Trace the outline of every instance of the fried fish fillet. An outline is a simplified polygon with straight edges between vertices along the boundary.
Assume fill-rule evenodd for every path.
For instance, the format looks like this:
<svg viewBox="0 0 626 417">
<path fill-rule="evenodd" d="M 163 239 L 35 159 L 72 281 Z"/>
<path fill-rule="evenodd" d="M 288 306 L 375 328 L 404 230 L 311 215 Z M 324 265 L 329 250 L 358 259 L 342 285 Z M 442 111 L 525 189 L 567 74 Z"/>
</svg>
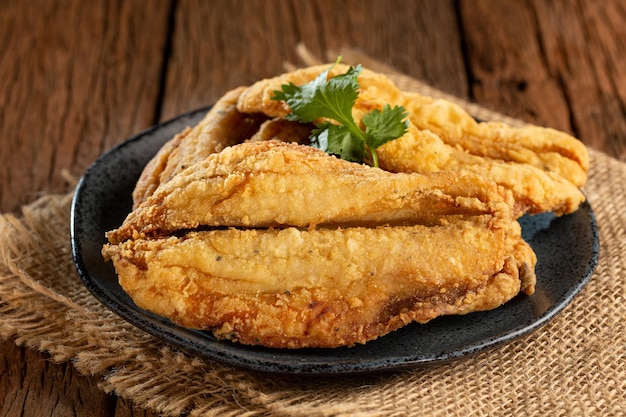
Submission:
<svg viewBox="0 0 626 417">
<path fill-rule="evenodd" d="M 276 348 L 328 347 L 349 346 L 377 338 L 411 322 L 427 322 L 435 317 L 496 308 L 522 291 L 532 294 L 535 283 L 535 253 L 522 239 L 519 224 L 511 217 L 510 193 L 486 179 L 442 173 L 429 175 L 395 174 L 338 159 L 308 146 L 272 141 L 260 141 L 231 146 L 182 171 L 154 191 L 126 220 L 120 228 L 107 234 L 111 243 L 103 246 L 103 256 L 113 261 L 122 287 L 139 306 L 187 327 L 210 330 L 218 337 Z"/>
<path fill-rule="evenodd" d="M 585 146 L 578 140 L 564 133 L 551 129 L 534 126 L 514 128 L 501 123 L 478 123 L 466 112 L 454 103 L 400 91 L 387 77 L 364 69 L 359 77 L 361 89 L 353 110 L 354 119 L 358 122 L 365 113 L 375 108 L 381 108 L 386 104 L 405 106 L 408 112 L 410 124 L 408 132 L 402 137 L 379 148 L 378 154 L 381 167 L 394 172 L 416 172 L 425 173 L 441 171 L 472 172 L 489 178 L 512 191 L 520 214 L 553 211 L 558 214 L 570 213 L 576 210 L 584 198 L 579 188 L 585 183 L 589 161 Z M 264 113 L 271 117 L 283 117 L 290 111 L 286 103 L 272 100 L 273 93 L 289 82 L 299 85 L 309 82 L 329 66 L 315 66 L 257 82 L 242 92 L 238 100 L 237 107 L 242 112 Z M 330 72 L 331 77 L 347 70 L 347 66 L 335 65 Z"/>
<path fill-rule="evenodd" d="M 403 173 L 395 174 L 379 169 L 338 159 L 312 147 L 276 141 L 261 141 L 241 144 L 226 148 L 221 152 L 209 155 L 205 160 L 190 167 L 159 187 L 138 207 L 130 213 L 121 227 L 106 234 L 112 244 L 133 238 L 168 234 L 174 231 L 208 226 L 247 227 L 342 227 L 355 225 L 406 224 L 433 224 L 444 216 L 472 216 L 482 214 L 492 214 L 510 222 L 512 201 L 511 194 L 485 178 L 473 175 L 455 175 L 443 172 L 428 175 Z"/>
<path fill-rule="evenodd" d="M 498 226 L 488 214 L 433 226 L 360 227 L 304 230 L 292 227 L 281 229 L 233 229 L 191 232 L 179 237 L 166 237 L 154 240 L 139 239 L 105 247 L 104 254 L 113 260 L 122 286 L 138 305 L 183 326 L 212 331 L 217 337 L 247 344 L 278 348 L 335 347 L 366 343 L 414 321 L 424 323 L 440 315 L 459 314 L 496 308 L 517 295 L 521 288 L 530 293 L 534 287 L 534 254 L 519 237 L 510 228 Z"/>
<path fill-rule="evenodd" d="M 404 103 L 413 123 L 419 129 L 428 130 L 440 136 L 445 143 L 454 146 L 459 146 L 472 155 L 487 157 L 494 160 L 500 160 L 530 165 L 545 171 L 557 174 L 578 187 L 582 187 L 586 183 L 589 160 L 585 145 L 580 141 L 558 130 L 530 125 L 514 128 L 499 122 L 479 122 L 458 105 L 445 100 L 432 98 L 414 93 L 404 93 L 405 99 Z M 489 146 L 494 143 L 498 146 Z"/>
</svg>

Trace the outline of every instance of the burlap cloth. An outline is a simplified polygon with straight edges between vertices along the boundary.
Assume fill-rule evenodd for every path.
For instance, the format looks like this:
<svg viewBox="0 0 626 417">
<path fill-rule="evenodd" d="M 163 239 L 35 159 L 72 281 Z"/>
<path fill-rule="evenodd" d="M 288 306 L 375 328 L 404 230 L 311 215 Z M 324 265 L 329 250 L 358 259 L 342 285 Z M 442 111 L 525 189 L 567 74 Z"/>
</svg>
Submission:
<svg viewBox="0 0 626 417">
<path fill-rule="evenodd" d="M 74 271 L 69 244 L 69 214 L 71 195 L 48 195 L 24 208 L 22 215 L 0 215 L 0 337 L 14 339 L 17 344 L 48 352 L 53 361 L 70 361 L 81 373 L 99 376 L 100 388 L 166 415 L 318 416 L 491 415 L 626 415 L 626 206 L 626 164 L 590 149 L 591 161 L 590 179 L 584 190 L 596 214 L 601 240 L 601 256 L 596 272 L 586 287 L 560 315 L 533 334 L 503 346 L 444 365 L 393 374 L 323 378 L 261 375 L 206 361 L 169 346 L 133 327 L 106 309 L 88 293 Z M 370 68 L 387 71 L 401 88 L 438 96 L 442 93 L 361 56 L 351 56 Z M 503 119 L 500 115 L 464 102 L 475 115 L 485 119 Z"/>
</svg>

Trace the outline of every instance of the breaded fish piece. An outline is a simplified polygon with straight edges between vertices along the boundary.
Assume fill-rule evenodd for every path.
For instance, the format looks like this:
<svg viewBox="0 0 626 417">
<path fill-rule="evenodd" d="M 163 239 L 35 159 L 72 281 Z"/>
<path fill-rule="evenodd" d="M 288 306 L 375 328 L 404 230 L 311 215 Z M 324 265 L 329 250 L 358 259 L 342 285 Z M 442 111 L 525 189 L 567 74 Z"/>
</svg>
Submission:
<svg viewBox="0 0 626 417">
<path fill-rule="evenodd" d="M 510 222 L 513 217 L 510 208 L 513 204 L 510 193 L 485 178 L 470 174 L 460 175 L 442 172 L 434 174 L 395 174 L 376 168 L 341 160 L 309 146 L 273 141 L 261 141 L 244 143 L 227 148 L 186 169 L 162 185 L 136 209 L 131 212 L 120 228 L 106 234 L 111 243 L 118 243 L 128 239 L 166 234 L 179 230 L 210 226 L 243 227 L 343 227 L 355 225 L 368 226 L 387 224 L 437 224 L 443 216 L 465 217 L 487 214 Z"/>
<path fill-rule="evenodd" d="M 272 99 L 274 92 L 281 89 L 282 85 L 290 83 L 297 85 L 303 85 L 313 80 L 322 72 L 329 69 L 330 65 L 320 65 L 300 69 L 256 82 L 243 91 L 238 99 L 237 106 L 238 110 L 243 113 L 262 113 L 272 117 L 278 117 L 282 118 L 290 112 L 290 108 L 285 102 Z M 402 92 L 387 77 L 364 68 L 358 78 L 360 85 L 359 98 L 366 102 L 380 101 L 388 104 L 402 103 L 405 99 Z M 345 73 L 350 68 L 343 64 L 334 64 L 329 71 L 329 78 Z M 361 120 L 355 116 L 355 120 Z"/>
<path fill-rule="evenodd" d="M 458 148 L 446 145 L 439 136 L 428 130 L 420 130 L 410 123 L 408 133 L 401 138 L 388 143 L 377 149 L 380 168 L 392 172 L 413 172 L 425 174 L 441 172 L 455 173 L 455 175 L 477 175 L 488 178 L 511 191 L 514 198 L 514 209 L 515 217 L 519 217 L 525 213 L 537 213 L 553 211 L 557 214 L 570 213 L 576 210 L 584 199 L 582 192 L 576 185 L 557 174 L 541 170 L 532 165 L 496 160 L 486 163 L 483 157 L 470 154 Z M 306 145 L 312 127 L 277 118 L 267 121 L 251 140 L 293 140 Z"/>
<path fill-rule="evenodd" d="M 238 111 L 236 105 L 239 95 L 244 91 L 246 87 L 239 87 L 228 92 L 219 100 L 215 104 L 198 124 L 192 128 L 187 128 L 165 144 L 145 167 L 138 181 L 133 193 L 133 208 L 137 207 L 162 184 L 168 181 L 187 167 L 206 158 L 210 154 L 221 151 L 225 147 L 239 143 L 249 138 L 258 131 L 261 124 L 268 118 L 260 114 L 245 114 Z"/>
<path fill-rule="evenodd" d="M 455 172 L 472 172 L 484 175 L 512 191 L 521 212 L 538 213 L 552 210 L 559 214 L 574 212 L 585 198 L 579 188 L 585 183 L 589 161 L 585 146 L 578 140 L 562 132 L 535 126 L 516 128 L 500 123 L 478 123 L 466 112 L 456 104 L 443 100 L 438 100 L 412 93 L 403 93 L 385 76 L 364 69 L 359 77 L 361 89 L 353 110 L 354 119 L 358 122 L 364 114 L 375 108 L 381 108 L 386 104 L 405 106 L 409 114 L 410 127 L 404 137 L 384 145 L 378 153 L 381 166 L 388 170 L 426 173 L 447 170 Z M 257 82 L 240 94 L 237 106 L 241 112 L 262 112 L 271 117 L 283 117 L 290 111 L 286 103 L 270 99 L 276 91 L 289 82 L 299 85 L 309 82 L 329 66 L 317 66 L 307 68 Z M 330 77 L 347 71 L 347 66 L 335 65 L 330 72 Z M 542 196 L 549 196 L 547 201 Z"/>
<path fill-rule="evenodd" d="M 584 200 L 582 192 L 576 185 L 556 173 L 542 170 L 532 165 L 510 161 L 495 160 L 471 154 L 443 142 L 439 136 L 428 130 L 420 130 L 410 123 L 408 132 L 403 137 L 385 144 L 377 149 L 380 168 L 393 172 L 415 172 L 420 173 L 447 172 L 460 174 L 469 173 L 487 178 L 511 191 L 515 201 L 514 206 L 515 217 L 519 217 L 525 213 L 535 214 L 545 212 L 553 212 L 558 215 L 575 212 Z"/>
<path fill-rule="evenodd" d="M 183 326 L 212 331 L 219 338 L 276 348 L 335 347 L 365 343 L 414 321 L 424 323 L 438 316 L 493 309 L 513 298 L 522 289 L 531 294 L 534 289 L 534 254 L 509 223 L 496 220 L 490 215 L 479 215 L 434 226 L 359 227 L 304 230 L 292 227 L 281 229 L 234 229 L 202 231 L 150 240 L 140 239 L 103 247 L 104 256 L 113 260 L 122 287 L 138 305 Z"/>
<path fill-rule="evenodd" d="M 274 118 L 263 122 L 256 133 L 247 140 L 252 142 L 273 140 L 308 145 L 310 144 L 309 137 L 314 126 L 311 124 L 305 124 L 287 120 L 283 118 Z"/>
<path fill-rule="evenodd" d="M 413 123 L 419 129 L 428 130 L 440 136 L 445 143 L 454 146 L 459 146 L 470 154 L 498 160 L 530 165 L 542 170 L 558 174 L 576 186 L 581 187 L 586 183 L 589 158 L 585 145 L 580 141 L 563 132 L 554 129 L 530 125 L 513 128 L 506 124 L 498 122 L 479 122 L 458 105 L 449 101 L 405 92 L 405 105 Z"/>
</svg>

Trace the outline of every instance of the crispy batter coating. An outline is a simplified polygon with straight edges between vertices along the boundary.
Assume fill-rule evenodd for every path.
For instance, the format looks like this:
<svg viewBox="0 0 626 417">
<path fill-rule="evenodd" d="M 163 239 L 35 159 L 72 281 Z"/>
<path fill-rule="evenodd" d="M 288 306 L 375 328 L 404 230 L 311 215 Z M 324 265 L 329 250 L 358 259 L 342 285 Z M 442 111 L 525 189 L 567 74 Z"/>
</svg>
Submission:
<svg viewBox="0 0 626 417">
<path fill-rule="evenodd" d="M 411 125 L 408 132 L 403 137 L 385 144 L 377 149 L 380 167 L 391 172 L 416 172 L 420 173 L 447 172 L 458 174 L 471 173 L 491 180 L 511 191 L 515 200 L 514 207 L 517 218 L 528 212 L 534 214 L 551 211 L 560 214 L 572 213 L 577 210 L 584 197 L 580 189 L 574 184 L 556 173 L 542 170 L 532 165 L 510 161 L 494 160 L 471 154 L 463 150 L 445 144 L 440 137 L 428 130 L 420 130 Z"/>
<path fill-rule="evenodd" d="M 308 146 L 264 140 L 232 146 L 183 171 L 162 185 L 128 217 L 120 229 L 108 234 L 112 244 L 103 247 L 103 256 L 113 261 L 122 286 L 138 305 L 188 327 L 212 330 L 217 336 L 250 344 L 288 348 L 349 346 L 376 338 L 413 321 L 425 322 L 444 314 L 461 314 L 498 307 L 522 291 L 533 293 L 535 255 L 522 239 L 519 224 L 512 219 L 510 194 L 485 178 L 442 173 L 429 175 L 393 173 L 341 160 Z"/>
<path fill-rule="evenodd" d="M 563 132 L 553 129 L 530 125 L 514 128 L 499 122 L 479 122 L 458 105 L 445 100 L 428 97 L 413 93 L 404 93 L 405 97 L 404 104 L 411 116 L 411 120 L 418 129 L 426 129 L 440 136 L 444 142 L 452 146 L 458 145 L 473 155 L 483 156 L 495 160 L 501 160 L 530 165 L 540 169 L 558 174 L 578 187 L 582 187 L 586 183 L 589 158 L 584 144 Z"/>
<path fill-rule="evenodd" d="M 473 175 L 455 175 L 443 172 L 428 175 L 416 174 L 395 174 L 379 169 L 338 159 L 312 147 L 276 141 L 262 141 L 241 144 L 229 147 L 184 171 L 168 182 L 160 186 L 148 199 L 129 215 L 120 228 L 106 235 L 115 244 L 131 238 L 168 234 L 180 230 L 209 226 L 246 227 L 344 227 L 353 225 L 368 226 L 384 224 L 435 224 L 444 216 L 469 216 L 487 213 L 511 221 L 511 195 L 487 179 Z"/>
</svg>

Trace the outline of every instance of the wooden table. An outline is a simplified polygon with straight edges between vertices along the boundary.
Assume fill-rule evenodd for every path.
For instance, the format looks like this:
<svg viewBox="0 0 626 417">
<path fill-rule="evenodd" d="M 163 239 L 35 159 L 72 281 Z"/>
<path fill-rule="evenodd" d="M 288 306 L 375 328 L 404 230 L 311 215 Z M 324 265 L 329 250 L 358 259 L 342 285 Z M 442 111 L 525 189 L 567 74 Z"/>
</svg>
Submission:
<svg viewBox="0 0 626 417">
<path fill-rule="evenodd" d="M 466 98 L 509 115 L 573 133 L 589 146 L 626 161 L 626 1 L 564 0 L 560 1 L 438 0 L 409 1 L 261 0 L 177 1 L 173 0 L 83 1 L 37 1 L 1 0 L 0 11 L 0 211 L 16 211 L 42 193 L 68 191 L 67 173 L 76 178 L 105 150 L 154 123 L 210 103 L 228 89 L 283 72 L 285 62 L 300 63 L 295 46 L 302 42 L 319 58 L 343 47 L 355 48 L 407 74 L 460 97 Z M 148 416 L 153 414 L 127 401 L 101 392 L 97 387 L 97 379 L 78 374 L 70 364 L 54 364 L 42 353 L 16 346 L 15 340 L 0 341 L 0 416 Z"/>
</svg>

